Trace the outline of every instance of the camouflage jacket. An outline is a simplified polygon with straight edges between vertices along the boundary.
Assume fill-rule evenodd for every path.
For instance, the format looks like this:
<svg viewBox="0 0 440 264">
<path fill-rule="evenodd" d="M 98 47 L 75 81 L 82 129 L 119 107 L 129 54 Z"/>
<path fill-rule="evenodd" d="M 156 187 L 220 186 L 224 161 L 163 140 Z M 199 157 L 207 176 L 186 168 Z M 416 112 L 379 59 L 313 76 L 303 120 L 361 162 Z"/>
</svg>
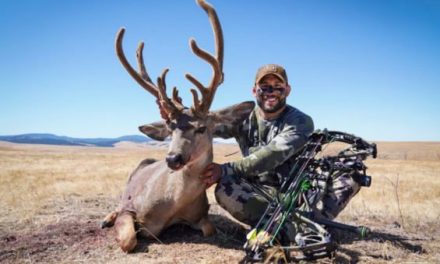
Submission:
<svg viewBox="0 0 440 264">
<path fill-rule="evenodd" d="M 222 164 L 222 176 L 229 174 L 235 174 L 246 178 L 252 182 L 274 186 L 278 186 L 289 173 L 293 166 L 293 162 L 295 155 L 303 147 L 311 133 L 313 132 L 314 126 L 312 118 L 291 106 L 287 105 L 285 109 L 277 119 L 269 121 L 259 118 L 255 108 L 248 118 L 239 126 L 229 130 L 224 127 L 220 127 L 215 131 L 214 136 L 225 138 L 234 137 L 238 143 L 243 156 L 242 160 Z"/>
</svg>

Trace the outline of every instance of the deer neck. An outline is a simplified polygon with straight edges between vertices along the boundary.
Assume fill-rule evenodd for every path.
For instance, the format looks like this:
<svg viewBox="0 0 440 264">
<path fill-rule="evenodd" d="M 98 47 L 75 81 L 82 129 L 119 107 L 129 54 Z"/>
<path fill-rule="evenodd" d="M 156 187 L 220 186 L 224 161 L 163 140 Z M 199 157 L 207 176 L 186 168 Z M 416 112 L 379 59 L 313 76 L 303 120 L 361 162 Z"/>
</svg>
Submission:
<svg viewBox="0 0 440 264">
<path fill-rule="evenodd" d="M 195 157 L 191 158 L 190 162 L 187 163 L 183 169 L 184 173 L 188 175 L 193 176 L 198 178 L 205 169 L 211 162 L 212 164 L 213 156 L 213 150 L 211 145 L 207 150 L 201 153 Z"/>
</svg>

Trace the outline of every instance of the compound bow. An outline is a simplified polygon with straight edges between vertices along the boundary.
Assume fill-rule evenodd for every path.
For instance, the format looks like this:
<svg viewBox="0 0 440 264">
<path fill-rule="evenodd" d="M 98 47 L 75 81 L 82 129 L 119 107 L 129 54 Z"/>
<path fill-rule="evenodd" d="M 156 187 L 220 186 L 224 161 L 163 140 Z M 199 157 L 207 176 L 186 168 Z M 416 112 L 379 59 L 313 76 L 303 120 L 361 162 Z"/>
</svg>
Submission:
<svg viewBox="0 0 440 264">
<path fill-rule="evenodd" d="M 352 226 L 335 222 L 319 216 L 318 205 L 325 194 L 328 182 L 346 172 L 361 186 L 371 186 L 371 177 L 366 175 L 366 167 L 363 162 L 369 155 L 376 159 L 377 151 L 375 143 L 371 144 L 359 137 L 349 134 L 337 131 L 318 130 L 313 133 L 304 147 L 300 155 L 296 156 L 296 161 L 288 176 L 281 185 L 279 192 L 269 204 L 266 210 L 255 227 L 248 233 L 246 242 L 244 246 L 246 256 L 243 262 L 269 261 L 282 259 L 286 261 L 295 260 L 311 260 L 333 255 L 337 245 L 331 239 L 331 235 L 324 227 L 333 227 L 359 233 L 362 237 L 368 233 L 368 228 Z M 350 145 L 337 154 L 318 158 L 317 154 L 330 144 L 336 142 L 341 142 Z M 294 238 L 292 242 L 292 232 Z"/>
</svg>

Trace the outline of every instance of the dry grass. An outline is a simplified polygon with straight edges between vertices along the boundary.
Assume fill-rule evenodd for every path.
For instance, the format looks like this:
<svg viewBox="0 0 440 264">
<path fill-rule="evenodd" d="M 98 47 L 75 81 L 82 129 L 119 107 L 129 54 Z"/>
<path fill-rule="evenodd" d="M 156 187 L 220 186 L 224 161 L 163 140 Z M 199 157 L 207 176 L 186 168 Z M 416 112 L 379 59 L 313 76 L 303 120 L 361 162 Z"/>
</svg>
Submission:
<svg viewBox="0 0 440 264">
<path fill-rule="evenodd" d="M 90 198 L 102 194 L 111 197 L 119 196 L 129 171 L 133 169 L 145 154 L 145 150 L 135 150 L 104 148 L 92 148 L 70 147 L 25 145 L 13 145 L 0 148 L 0 191 L 1 195 L 0 204 L 1 208 L 8 208 L 8 214 L 0 214 L 0 224 L 12 219 L 16 222 L 35 220 L 34 216 L 46 206 L 49 202 L 66 200 L 70 197 Z"/>
<path fill-rule="evenodd" d="M 149 253 L 124 254 L 115 245 L 112 230 L 101 231 L 98 227 L 99 220 L 116 205 L 129 173 L 143 158 L 163 158 L 166 149 L 157 147 L 138 147 L 123 145 L 117 148 L 99 148 L 69 147 L 0 143 L 0 261 L 26 263 L 39 261 L 57 263 L 87 262 L 92 263 L 137 263 L 141 261 L 149 263 L 225 263 L 238 262 L 243 256 L 241 248 L 244 232 L 241 227 L 228 219 L 213 198 L 212 189 L 208 191 L 212 205 L 211 215 L 220 230 L 219 234 L 211 238 L 202 238 L 199 233 L 183 227 L 177 227 L 166 232 L 161 239 L 166 243 L 149 242 L 145 249 Z M 368 161 L 369 173 L 374 177 L 371 188 L 363 188 L 338 219 L 347 222 L 368 225 L 376 231 L 368 241 L 360 241 L 347 234 L 336 236 L 342 245 L 334 260 L 338 262 L 388 263 L 415 262 L 436 263 L 440 258 L 439 231 L 440 223 L 440 143 L 390 143 L 384 142 L 379 144 L 379 159 Z M 239 158 L 239 154 L 228 155 L 239 150 L 233 145 L 215 145 L 215 161 L 222 162 Z M 331 260 L 322 260 L 325 264 Z"/>
</svg>

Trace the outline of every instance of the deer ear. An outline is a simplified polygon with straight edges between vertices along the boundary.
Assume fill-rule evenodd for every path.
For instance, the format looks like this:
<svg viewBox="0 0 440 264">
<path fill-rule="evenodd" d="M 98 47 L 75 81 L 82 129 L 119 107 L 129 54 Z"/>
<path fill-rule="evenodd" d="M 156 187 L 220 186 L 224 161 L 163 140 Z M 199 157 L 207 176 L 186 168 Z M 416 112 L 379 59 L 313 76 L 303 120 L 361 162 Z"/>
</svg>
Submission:
<svg viewBox="0 0 440 264">
<path fill-rule="evenodd" d="M 238 127 L 245 119 L 249 117 L 250 114 L 253 110 L 256 104 L 252 101 L 248 101 L 227 107 L 217 111 L 211 113 L 214 119 L 216 129 L 222 127 L 227 127 L 231 129 Z"/>
<path fill-rule="evenodd" d="M 140 131 L 149 137 L 155 140 L 163 141 L 164 139 L 170 135 L 170 131 L 168 129 L 165 122 L 163 121 L 158 121 L 153 123 L 141 126 L 139 128 Z"/>
</svg>

